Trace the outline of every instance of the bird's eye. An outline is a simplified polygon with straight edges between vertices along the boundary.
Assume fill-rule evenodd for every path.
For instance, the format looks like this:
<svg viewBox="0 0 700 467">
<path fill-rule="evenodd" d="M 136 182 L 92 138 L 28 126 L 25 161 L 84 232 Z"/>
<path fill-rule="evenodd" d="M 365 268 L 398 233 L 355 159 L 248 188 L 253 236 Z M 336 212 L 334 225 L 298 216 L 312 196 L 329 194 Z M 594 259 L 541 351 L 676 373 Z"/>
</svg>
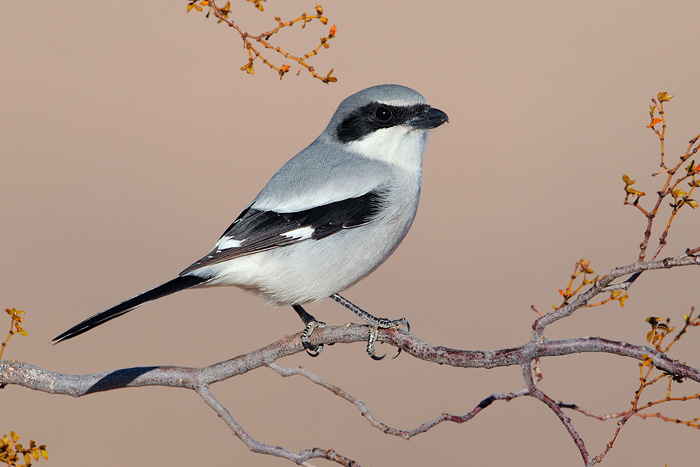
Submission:
<svg viewBox="0 0 700 467">
<path fill-rule="evenodd" d="M 385 107 L 379 106 L 381 107 L 378 107 L 375 114 L 377 119 L 382 122 L 386 122 L 390 120 L 393 116 L 391 110 Z"/>
</svg>

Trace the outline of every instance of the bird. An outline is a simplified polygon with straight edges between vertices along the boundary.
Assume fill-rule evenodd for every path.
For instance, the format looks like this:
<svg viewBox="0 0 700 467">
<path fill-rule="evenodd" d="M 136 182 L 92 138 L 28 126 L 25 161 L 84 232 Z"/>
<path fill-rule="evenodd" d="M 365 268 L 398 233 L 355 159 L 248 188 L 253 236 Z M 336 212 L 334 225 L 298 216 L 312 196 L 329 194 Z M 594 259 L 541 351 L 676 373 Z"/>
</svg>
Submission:
<svg viewBox="0 0 700 467">
<path fill-rule="evenodd" d="M 349 96 L 340 103 L 326 127 L 316 139 L 282 166 L 221 236 L 209 253 L 186 268 L 176 278 L 87 318 L 50 341 L 55 344 L 75 337 L 147 303 L 185 289 L 221 286 L 236 286 L 259 295 L 273 306 L 291 305 L 306 326 L 300 337 L 309 355 L 316 356 L 323 347 L 310 345 L 310 336 L 314 329 L 324 325 L 303 309 L 303 304 L 317 302 L 329 297 L 354 312 L 371 327 L 366 351 L 377 360 L 373 344 L 377 337 L 377 329 L 408 325 L 405 319 L 392 320 L 375 317 L 337 294 L 371 273 L 392 254 L 407 234 L 416 216 L 422 184 L 422 161 L 428 131 L 449 121 L 446 113 L 429 105 L 423 96 L 411 88 L 395 84 L 384 84 L 367 88 Z"/>
</svg>

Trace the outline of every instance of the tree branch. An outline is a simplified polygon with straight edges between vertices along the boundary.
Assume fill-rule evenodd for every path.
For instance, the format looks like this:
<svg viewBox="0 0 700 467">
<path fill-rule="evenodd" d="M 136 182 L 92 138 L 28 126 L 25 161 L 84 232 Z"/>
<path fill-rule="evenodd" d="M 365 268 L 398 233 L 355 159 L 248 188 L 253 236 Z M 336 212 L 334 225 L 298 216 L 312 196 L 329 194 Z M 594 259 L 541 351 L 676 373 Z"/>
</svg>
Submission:
<svg viewBox="0 0 700 467">
<path fill-rule="evenodd" d="M 318 385 L 327 389 L 336 395 L 355 405 L 360 411 L 362 416 L 367 419 L 370 425 L 384 433 L 400 437 L 407 440 L 432 428 L 445 421 L 449 421 L 460 424 L 468 421 L 497 400 L 509 401 L 518 397 L 529 395 L 529 391 L 525 389 L 515 392 L 499 394 L 493 394 L 483 400 L 473 409 L 465 415 L 455 415 L 444 412 L 439 416 L 412 429 L 406 430 L 391 427 L 376 419 L 363 401 L 348 393 L 343 389 L 328 382 L 303 367 L 291 368 L 284 368 L 274 363 L 268 366 L 283 377 L 299 375 Z"/>
<path fill-rule="evenodd" d="M 537 319 L 533 325 L 533 329 L 532 342 L 542 341 L 545 327 L 554 322 L 571 315 L 575 311 L 585 305 L 594 297 L 601 293 L 607 291 L 613 281 L 621 277 L 629 275 L 638 274 L 650 270 L 666 269 L 681 266 L 700 265 L 700 257 L 683 255 L 656 261 L 637 262 L 630 265 L 613 268 L 610 272 L 601 278 L 585 292 L 577 296 L 569 303 Z"/>
<path fill-rule="evenodd" d="M 310 458 L 323 458 L 345 466 L 358 466 L 356 462 L 330 449 L 315 448 L 294 452 L 281 447 L 261 443 L 250 437 L 208 389 L 211 384 L 266 366 L 283 376 L 300 375 L 355 405 L 372 426 L 385 433 L 407 439 L 427 431 L 444 421 L 462 423 L 470 420 L 496 400 L 510 400 L 523 396 L 531 396 L 541 401 L 556 414 L 569 433 L 580 452 L 586 466 L 597 464 L 611 447 L 622 425 L 632 416 L 631 412 L 620 420 L 615 435 L 604 452 L 595 457 L 591 457 L 571 421 L 561 409 L 571 407 L 555 401 L 538 388 L 532 374 L 532 361 L 545 357 L 563 356 L 578 353 L 605 353 L 639 360 L 642 367 L 652 365 L 677 380 L 686 379 L 700 382 L 700 369 L 668 357 L 663 349 L 618 342 L 599 337 L 586 337 L 549 341 L 542 336 L 546 326 L 571 314 L 594 297 L 615 287 L 614 280 L 624 276 L 633 275 L 624 284 L 631 286 L 634 278 L 644 271 L 700 264 L 700 257 L 683 255 L 658 261 L 639 262 L 616 268 L 593 284 L 590 288 L 556 310 L 537 319 L 533 325 L 533 338 L 518 347 L 488 351 L 461 350 L 431 344 L 398 328 L 379 330 L 378 340 L 402 349 L 406 353 L 422 360 L 462 368 L 490 368 L 520 365 L 526 388 L 516 392 L 490 395 L 469 412 L 461 416 L 445 413 L 412 429 L 406 430 L 394 428 L 376 419 L 361 400 L 303 368 L 285 369 L 274 363 L 281 358 L 304 351 L 299 334 L 288 336 L 252 352 L 202 368 L 167 366 L 136 367 L 83 375 L 70 375 L 51 371 L 26 363 L 0 360 L 0 387 L 13 384 L 52 394 L 62 394 L 79 397 L 98 392 L 131 387 L 158 386 L 187 388 L 196 391 L 248 448 L 255 452 L 285 458 L 304 466 Z M 365 342 L 370 334 L 367 326 L 349 324 L 319 328 L 310 337 L 311 345 Z M 688 317 L 684 331 L 690 323 Z"/>
<path fill-rule="evenodd" d="M 345 466 L 362 467 L 357 463 L 339 454 L 332 449 L 328 450 L 317 448 L 307 449 L 296 453 L 281 447 L 261 443 L 252 438 L 236 421 L 229 412 L 213 395 L 207 385 L 194 388 L 202 398 L 217 414 L 229 427 L 236 436 L 253 452 L 263 454 L 271 455 L 288 459 L 305 466 L 312 466 L 305 461 L 312 458 L 321 458 L 336 462 L 341 465 Z"/>
</svg>

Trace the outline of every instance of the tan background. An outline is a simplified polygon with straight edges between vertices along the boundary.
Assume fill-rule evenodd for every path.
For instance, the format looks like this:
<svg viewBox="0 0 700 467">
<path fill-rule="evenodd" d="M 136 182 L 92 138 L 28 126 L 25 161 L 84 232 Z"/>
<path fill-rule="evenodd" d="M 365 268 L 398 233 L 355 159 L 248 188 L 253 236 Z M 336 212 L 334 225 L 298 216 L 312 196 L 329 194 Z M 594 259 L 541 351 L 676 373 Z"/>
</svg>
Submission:
<svg viewBox="0 0 700 467">
<path fill-rule="evenodd" d="M 57 347 L 46 345 L 52 337 L 89 315 L 166 280 L 203 254 L 281 164 L 321 132 L 341 98 L 365 87 L 390 82 L 412 86 L 451 117 L 451 123 L 433 132 L 426 153 L 423 197 L 416 222 L 405 242 L 388 263 L 345 295 L 377 315 L 408 318 L 416 335 L 430 342 L 467 349 L 494 349 L 518 345 L 528 340 L 534 304 L 544 311 L 557 301 L 576 260 L 584 255 L 598 272 L 634 261 L 643 228 L 642 216 L 622 203 L 622 172 L 637 179 L 639 188 L 652 193 L 659 145 L 647 128 L 649 98 L 664 89 L 677 95 L 668 108 L 668 155 L 675 158 L 700 128 L 697 2 L 416 2 L 326 1 L 322 3 L 339 36 L 314 64 L 322 72 L 333 66 L 340 82 L 327 87 L 303 74 L 281 80 L 258 63 L 254 78 L 238 70 L 246 58 L 237 35 L 201 15 L 187 14 L 182 1 L 64 2 L 5 2 L 0 17 L 0 142 L 2 223 L 0 305 L 25 309 L 30 338 L 14 337 L 6 355 L 57 371 L 83 373 L 143 365 L 166 364 L 202 366 L 240 354 L 301 330 L 291 308 L 273 309 L 238 289 L 181 292 Z M 331 447 L 367 466 L 478 465 L 579 465 L 581 456 L 552 412 L 530 398 L 495 404 L 467 425 L 445 424 L 406 443 L 370 428 L 354 407 L 301 379 L 282 379 L 271 371 L 259 370 L 212 387 L 215 394 L 257 440 L 294 449 Z M 192 391 L 148 388 L 107 392 L 73 400 L 9 387 L 0 392 L 0 428 L 49 445 L 50 466 L 89 465 L 290 465 L 286 461 L 252 455 Z M 381 420 L 408 429 L 445 411 L 463 414 L 489 394 L 521 389 L 519 370 L 463 371 L 424 363 L 406 356 L 375 363 L 358 344 L 331 347 L 317 360 L 301 355 L 279 362 L 286 366 L 303 365 L 363 399 Z M 699 300 L 697 269 L 648 273 L 638 281 L 625 310 L 616 305 L 583 312 L 548 329 L 548 338 L 596 335 L 643 344 L 647 315 L 672 316 L 676 323 Z M 545 360 L 542 387 L 553 397 L 603 412 L 626 409 L 637 385 L 637 363 L 608 356 L 587 355 Z M 696 461 L 697 430 L 651 420 L 631 420 L 603 465 L 692 466 Z M 271 25 L 271 16 L 313 12 L 313 1 L 270 2 L 264 17 L 247 4 L 233 2 L 236 16 L 251 24 Z M 672 234 L 668 255 L 698 244 L 700 217 L 684 214 Z M 614 430 L 614 422 L 600 423 L 572 415 L 593 454 L 601 451 Z M 328 300 L 311 311 L 324 321 L 341 324 L 354 318 Z M 679 345 L 677 356 L 698 367 L 698 333 Z M 312 45 L 327 29 L 315 27 L 307 35 L 285 34 L 286 44 Z M 700 415 L 696 402 L 670 413 L 688 418 Z"/>
</svg>

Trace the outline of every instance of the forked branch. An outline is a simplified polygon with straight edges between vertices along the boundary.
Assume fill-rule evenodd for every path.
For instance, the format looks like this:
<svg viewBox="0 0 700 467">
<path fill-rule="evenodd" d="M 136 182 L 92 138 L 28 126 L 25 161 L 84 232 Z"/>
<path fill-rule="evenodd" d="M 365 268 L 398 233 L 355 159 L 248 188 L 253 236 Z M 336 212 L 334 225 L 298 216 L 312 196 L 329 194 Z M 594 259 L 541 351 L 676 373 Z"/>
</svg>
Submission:
<svg viewBox="0 0 700 467">
<path fill-rule="evenodd" d="M 315 6 L 316 15 L 310 15 L 303 13 L 297 18 L 285 21 L 278 17 L 274 18 L 277 23 L 276 27 L 257 34 L 251 34 L 244 30 L 232 17 L 231 4 L 229 0 L 222 8 L 218 6 L 215 0 L 189 0 L 187 4 L 187 11 L 202 12 L 207 8 L 207 18 L 212 13 L 218 19 L 217 23 L 224 23 L 238 33 L 248 54 L 248 62 L 239 69 L 251 75 L 255 72 L 254 64 L 258 60 L 278 73 L 281 80 L 292 67 L 288 64 L 276 65 L 264 55 L 263 50 L 271 51 L 284 58 L 299 65 L 298 76 L 304 68 L 315 78 L 326 84 L 336 82 L 337 78 L 333 76 L 333 68 L 325 75 L 320 75 L 316 72 L 314 67 L 309 64 L 308 60 L 319 53 L 321 49 L 328 49 L 330 40 L 336 36 L 337 28 L 333 25 L 325 36 L 321 37 L 317 46 L 305 54 L 292 54 L 281 47 L 272 43 L 269 39 L 285 28 L 290 28 L 299 23 L 304 30 L 308 24 L 317 21 L 324 25 L 328 25 L 328 18 L 323 15 L 323 8 L 319 5 Z M 259 11 L 265 11 L 260 0 L 249 0 Z"/>
<path fill-rule="evenodd" d="M 53 394 L 63 394 L 79 397 L 98 392 L 129 387 L 162 386 L 192 389 L 223 419 L 235 435 L 255 452 L 286 458 L 302 465 L 310 458 L 324 458 L 342 465 L 359 465 L 336 451 L 317 448 L 295 452 L 276 446 L 261 443 L 250 437 L 223 405 L 216 400 L 209 390 L 211 384 L 263 367 L 269 367 L 284 376 L 301 375 L 357 406 L 371 425 L 383 432 L 407 439 L 427 431 L 444 421 L 461 423 L 471 419 L 495 401 L 530 396 L 539 399 L 558 416 L 571 435 L 586 465 L 594 465 L 601 457 L 591 457 L 571 421 L 562 410 L 563 406 L 538 389 L 531 370 L 533 360 L 577 353 L 604 353 L 636 359 L 644 366 L 656 368 L 675 378 L 700 382 L 700 370 L 666 356 L 665 349 L 642 346 L 595 337 L 578 338 L 554 341 L 534 338 L 518 347 L 489 351 L 475 351 L 455 349 L 430 344 L 413 335 L 399 329 L 379 330 L 379 340 L 390 344 L 419 359 L 462 368 L 489 368 L 518 365 L 523 369 L 525 389 L 511 393 L 490 395 L 465 415 L 442 414 L 434 419 L 408 430 L 393 428 L 375 418 L 363 402 L 340 388 L 303 369 L 282 369 L 275 362 L 281 358 L 304 351 L 299 335 L 286 337 L 257 350 L 204 368 L 190 368 L 170 366 L 159 366 L 131 368 L 85 375 L 70 375 L 49 371 L 27 363 L 0 361 L 0 385 L 14 384 Z M 591 298 L 600 293 L 616 278 L 640 271 L 700 264 L 700 258 L 684 256 L 661 261 L 637 263 L 614 269 L 581 295 Z M 310 338 L 313 345 L 339 343 L 366 342 L 369 332 L 366 326 L 347 325 L 318 328 Z M 537 320 L 534 326 L 533 336 L 555 321 L 548 317 L 558 314 L 554 312 Z M 586 304 L 586 300 L 575 297 L 564 312 L 569 315 Z"/>
</svg>

